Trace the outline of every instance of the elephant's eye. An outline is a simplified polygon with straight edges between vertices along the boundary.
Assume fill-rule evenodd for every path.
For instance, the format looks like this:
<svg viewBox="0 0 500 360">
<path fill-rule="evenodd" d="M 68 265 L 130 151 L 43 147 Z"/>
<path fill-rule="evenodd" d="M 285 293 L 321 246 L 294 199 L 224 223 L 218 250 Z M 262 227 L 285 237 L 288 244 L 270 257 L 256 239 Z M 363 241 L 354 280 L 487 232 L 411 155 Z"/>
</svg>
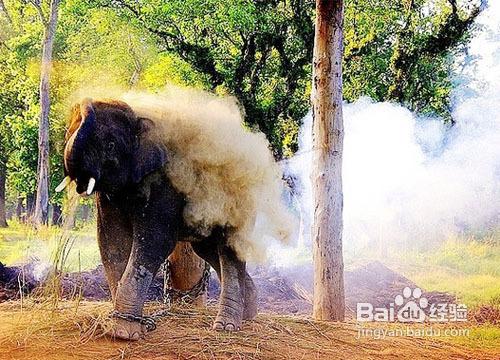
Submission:
<svg viewBox="0 0 500 360">
<path fill-rule="evenodd" d="M 107 150 L 110 151 L 114 150 L 115 146 L 115 143 L 112 141 L 110 141 L 107 146 Z"/>
</svg>

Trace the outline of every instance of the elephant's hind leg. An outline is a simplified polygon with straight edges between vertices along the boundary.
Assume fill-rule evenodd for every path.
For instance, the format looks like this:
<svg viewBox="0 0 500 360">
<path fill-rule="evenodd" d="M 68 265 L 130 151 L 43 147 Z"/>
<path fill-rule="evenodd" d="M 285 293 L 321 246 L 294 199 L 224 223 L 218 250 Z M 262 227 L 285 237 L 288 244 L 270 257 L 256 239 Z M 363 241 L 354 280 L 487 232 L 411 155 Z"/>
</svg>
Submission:
<svg viewBox="0 0 500 360">
<path fill-rule="evenodd" d="M 214 322 L 213 329 L 218 330 L 235 331 L 241 328 L 244 310 L 245 286 L 245 263 L 239 260 L 233 250 L 225 245 L 221 245 L 218 250 L 221 268 L 221 290 L 219 304 L 219 311 Z"/>
<path fill-rule="evenodd" d="M 218 315 L 214 323 L 214 329 L 219 330 L 236 330 L 241 326 L 241 319 L 251 319 L 255 317 L 257 313 L 257 290 L 251 278 L 245 269 L 245 263 L 239 260 L 232 249 L 224 245 L 224 237 L 220 231 L 214 231 L 213 235 L 204 241 L 192 243 L 193 248 L 197 254 L 211 265 L 216 271 L 221 282 L 220 307 Z"/>
<path fill-rule="evenodd" d="M 254 318 L 257 314 L 258 309 L 257 300 L 258 294 L 257 289 L 252 279 L 249 274 L 245 271 L 245 288 L 244 305 L 243 320 L 250 320 Z"/>
</svg>

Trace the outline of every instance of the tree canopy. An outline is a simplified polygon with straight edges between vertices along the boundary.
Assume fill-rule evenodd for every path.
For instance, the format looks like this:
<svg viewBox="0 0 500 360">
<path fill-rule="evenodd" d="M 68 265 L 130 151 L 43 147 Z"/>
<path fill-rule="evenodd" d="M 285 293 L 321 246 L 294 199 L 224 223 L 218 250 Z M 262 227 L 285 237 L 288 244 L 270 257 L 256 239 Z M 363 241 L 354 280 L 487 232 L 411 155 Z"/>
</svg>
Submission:
<svg viewBox="0 0 500 360">
<path fill-rule="evenodd" d="M 206 89 L 217 93 L 234 95 L 243 106 L 247 125 L 265 133 L 277 158 L 291 156 L 297 149 L 297 136 L 301 121 L 309 109 L 312 67 L 314 0 L 280 0 L 147 0 L 138 2 L 134 0 L 61 0 L 54 48 L 51 93 L 50 141 L 51 145 L 51 190 L 62 179 L 61 158 L 65 123 L 70 104 L 82 95 L 82 89 L 105 86 L 159 91 L 169 83 Z M 377 101 L 398 101 L 421 114 L 437 114 L 449 119 L 451 91 L 454 77 L 453 55 L 462 49 L 473 30 L 474 21 L 484 5 L 476 0 L 467 0 L 458 4 L 456 0 L 427 1 L 423 0 L 349 0 L 345 2 L 344 44 L 344 100 L 353 101 L 362 96 L 368 96 Z M 43 26 L 39 16 L 48 10 L 49 0 L 0 0 L 0 157 L 0 162 L 6 165 L 10 197 L 26 197 L 35 191 L 37 156 L 37 120 L 40 109 L 38 94 Z M 62 197 L 50 191 L 52 203 L 62 204 Z"/>
</svg>

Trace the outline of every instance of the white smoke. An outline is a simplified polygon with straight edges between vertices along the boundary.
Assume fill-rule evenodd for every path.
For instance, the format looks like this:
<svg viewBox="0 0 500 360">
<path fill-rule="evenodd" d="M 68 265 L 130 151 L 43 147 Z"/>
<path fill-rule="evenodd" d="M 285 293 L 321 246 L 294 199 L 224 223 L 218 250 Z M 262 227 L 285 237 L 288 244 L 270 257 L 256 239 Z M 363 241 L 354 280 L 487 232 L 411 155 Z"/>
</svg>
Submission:
<svg viewBox="0 0 500 360">
<path fill-rule="evenodd" d="M 52 272 L 54 268 L 53 264 L 50 263 L 45 261 L 37 260 L 39 259 L 34 259 L 34 261 L 30 262 L 27 269 L 25 266 L 24 270 L 31 274 L 36 282 L 42 283 L 43 282 L 47 279 L 48 275 Z"/>
<path fill-rule="evenodd" d="M 489 230 L 500 226 L 500 21 L 500 2 L 495 2 L 477 20 L 482 29 L 470 44 L 467 56 L 457 60 L 457 68 L 462 72 L 453 95 L 453 117 L 457 124 L 451 128 L 444 126 L 440 118 L 420 118 L 402 106 L 390 103 L 376 103 L 364 97 L 353 103 L 344 105 L 345 143 L 343 169 L 344 199 L 344 247 L 347 253 L 353 255 L 366 249 L 382 250 L 393 245 L 406 248 L 439 242 L 451 234 Z M 303 223 L 303 239 L 309 244 L 312 209 L 311 183 L 309 177 L 312 158 L 311 147 L 311 115 L 307 115 L 302 126 L 300 149 L 297 155 L 286 163 L 287 173 L 299 178 L 298 185 Z"/>
</svg>

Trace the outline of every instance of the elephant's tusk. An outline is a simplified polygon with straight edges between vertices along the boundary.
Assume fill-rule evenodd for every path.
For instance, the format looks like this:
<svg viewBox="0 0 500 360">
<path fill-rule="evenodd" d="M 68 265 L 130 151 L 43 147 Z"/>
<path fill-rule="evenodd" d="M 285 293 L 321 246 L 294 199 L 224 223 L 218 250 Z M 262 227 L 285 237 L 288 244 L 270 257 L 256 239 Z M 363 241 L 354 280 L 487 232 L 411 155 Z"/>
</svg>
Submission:
<svg viewBox="0 0 500 360">
<path fill-rule="evenodd" d="M 69 184 L 71 182 L 71 178 L 68 176 L 66 176 L 62 181 L 56 188 L 55 191 L 59 193 L 60 192 L 62 192 Z"/>
<path fill-rule="evenodd" d="M 87 189 L 86 191 L 87 195 L 91 195 L 94 189 L 96 181 L 94 178 L 90 178 Z"/>
</svg>

